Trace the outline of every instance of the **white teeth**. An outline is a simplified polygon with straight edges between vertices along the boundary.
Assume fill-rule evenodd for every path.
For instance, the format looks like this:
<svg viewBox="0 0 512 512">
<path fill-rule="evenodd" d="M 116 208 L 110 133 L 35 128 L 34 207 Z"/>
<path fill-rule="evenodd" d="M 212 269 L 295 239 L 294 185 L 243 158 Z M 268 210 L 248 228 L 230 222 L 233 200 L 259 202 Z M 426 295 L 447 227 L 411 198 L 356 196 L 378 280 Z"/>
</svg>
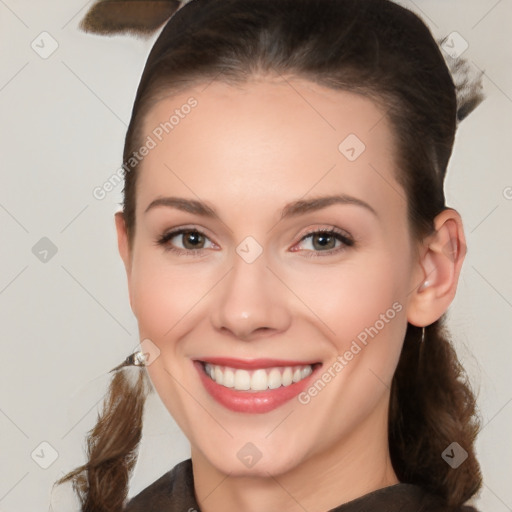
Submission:
<svg viewBox="0 0 512 512">
<path fill-rule="evenodd" d="M 284 386 L 288 386 L 292 383 L 293 375 L 292 370 L 290 367 L 286 367 L 283 373 L 282 378 L 282 385 Z"/>
<path fill-rule="evenodd" d="M 282 382 L 281 377 L 281 373 L 279 369 L 277 368 L 272 368 L 269 373 L 267 381 L 268 383 L 268 388 L 271 389 L 275 389 L 281 386 Z"/>
<path fill-rule="evenodd" d="M 249 390 L 251 386 L 251 377 L 248 371 L 239 369 L 235 371 L 234 382 L 234 388 L 238 390 Z M 222 381 L 217 383 L 222 384 Z"/>
<path fill-rule="evenodd" d="M 260 391 L 282 387 L 286 387 L 307 377 L 313 372 L 311 365 L 288 367 L 282 367 L 264 368 L 253 370 L 238 369 L 210 364 L 206 363 L 204 366 L 206 374 L 218 384 L 237 390 L 246 390 Z"/>
<path fill-rule="evenodd" d="M 251 384 L 250 389 L 258 391 L 267 389 L 267 375 L 264 369 L 257 369 L 252 375 L 251 380 Z"/>
<path fill-rule="evenodd" d="M 220 384 L 223 384 L 223 373 L 220 367 L 215 367 L 214 370 L 214 380 Z"/>
<path fill-rule="evenodd" d="M 311 366 L 306 366 L 308 367 L 304 367 L 301 371 L 301 376 L 303 380 L 305 378 L 312 374 L 312 370 Z"/>
<path fill-rule="evenodd" d="M 223 380 L 222 384 L 226 387 L 231 388 L 233 388 L 235 384 L 235 374 L 233 370 L 227 367 L 224 371 Z"/>
</svg>

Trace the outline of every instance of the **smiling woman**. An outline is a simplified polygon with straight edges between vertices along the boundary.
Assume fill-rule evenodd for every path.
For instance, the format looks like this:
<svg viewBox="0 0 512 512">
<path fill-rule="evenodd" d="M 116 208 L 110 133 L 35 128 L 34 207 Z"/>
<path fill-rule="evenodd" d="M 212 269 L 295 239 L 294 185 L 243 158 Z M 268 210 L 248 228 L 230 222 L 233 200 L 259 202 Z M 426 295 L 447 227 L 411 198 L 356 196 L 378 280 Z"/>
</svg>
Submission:
<svg viewBox="0 0 512 512">
<path fill-rule="evenodd" d="M 474 398 L 444 326 L 445 314 L 454 297 L 465 252 L 464 231 L 459 213 L 445 205 L 443 183 L 454 140 L 458 114 L 478 104 L 473 97 L 457 105 L 455 86 L 435 40 L 418 16 L 387 0 L 191 0 L 171 17 L 153 46 L 141 78 L 125 142 L 124 163 L 193 96 L 196 105 L 125 173 L 123 209 L 115 215 L 119 249 L 128 279 L 130 305 L 138 323 L 142 351 L 116 368 L 103 413 L 89 439 L 89 462 L 59 480 L 72 481 L 81 498 L 83 511 L 199 510 L 203 512 L 279 510 L 311 512 L 373 510 L 471 511 L 466 503 L 482 485 L 473 445 L 478 427 Z M 144 398 L 151 384 L 190 442 L 191 456 L 126 503 L 128 481 L 141 435 Z M 129 365 L 141 370 L 135 381 L 126 378 Z"/>
</svg>

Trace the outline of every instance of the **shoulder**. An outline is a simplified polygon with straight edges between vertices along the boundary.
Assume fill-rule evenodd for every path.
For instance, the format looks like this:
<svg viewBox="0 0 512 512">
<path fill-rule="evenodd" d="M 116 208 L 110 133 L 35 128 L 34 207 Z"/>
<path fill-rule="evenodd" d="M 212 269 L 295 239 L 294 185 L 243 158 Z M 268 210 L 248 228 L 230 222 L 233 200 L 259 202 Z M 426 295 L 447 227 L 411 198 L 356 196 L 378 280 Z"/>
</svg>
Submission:
<svg viewBox="0 0 512 512">
<path fill-rule="evenodd" d="M 176 510 L 183 512 L 196 512 L 200 510 L 195 498 L 191 458 L 178 464 L 171 470 L 160 477 L 134 497 L 126 505 L 123 512 L 160 512 Z M 440 497 L 430 493 L 417 484 L 400 483 L 379 489 L 333 509 L 329 512 L 359 512 L 363 510 L 377 510 L 381 512 L 402 512 L 406 510 L 411 510 L 425 512 L 479 512 L 478 510 L 468 505 L 455 509 L 448 507 Z"/>
<path fill-rule="evenodd" d="M 128 501 L 124 508 L 124 512 L 155 512 L 175 510 L 179 510 L 185 512 L 194 510 L 199 511 L 194 494 L 192 466 L 191 459 L 188 459 L 179 463 L 172 469 L 163 475 Z"/>
<path fill-rule="evenodd" d="M 406 501 L 416 506 L 423 512 L 480 512 L 471 506 L 466 505 L 456 508 L 451 507 L 447 505 L 444 499 L 437 495 L 431 493 L 419 485 L 409 484 L 400 484 L 396 486 L 398 494 L 403 494 Z"/>
<path fill-rule="evenodd" d="M 419 485 L 407 483 L 400 483 L 376 490 L 331 510 L 330 512 L 359 512 L 362 510 L 368 511 L 391 512 L 401 512 L 405 511 L 424 512 L 480 512 L 470 506 L 463 506 L 456 509 L 448 506 L 444 500 L 440 497 L 430 493 Z"/>
<path fill-rule="evenodd" d="M 468 505 L 463 505 L 458 508 L 449 507 L 443 499 L 437 495 L 431 494 L 427 491 L 415 486 L 422 490 L 418 491 L 422 494 L 421 505 L 425 507 L 425 512 L 480 512 L 472 506 Z"/>
</svg>

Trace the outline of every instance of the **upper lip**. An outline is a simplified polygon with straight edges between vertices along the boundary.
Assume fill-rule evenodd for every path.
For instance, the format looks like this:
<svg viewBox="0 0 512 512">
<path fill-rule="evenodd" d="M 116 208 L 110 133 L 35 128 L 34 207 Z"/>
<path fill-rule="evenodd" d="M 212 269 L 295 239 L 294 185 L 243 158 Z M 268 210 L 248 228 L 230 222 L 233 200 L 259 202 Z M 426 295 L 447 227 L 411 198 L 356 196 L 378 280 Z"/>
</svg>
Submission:
<svg viewBox="0 0 512 512">
<path fill-rule="evenodd" d="M 233 368 L 248 369 L 278 367 L 301 366 L 318 364 L 318 361 L 306 361 L 288 360 L 264 358 L 252 359 L 243 359 L 220 357 L 208 357 L 206 358 L 196 359 L 201 362 L 221 366 L 225 366 Z"/>
</svg>

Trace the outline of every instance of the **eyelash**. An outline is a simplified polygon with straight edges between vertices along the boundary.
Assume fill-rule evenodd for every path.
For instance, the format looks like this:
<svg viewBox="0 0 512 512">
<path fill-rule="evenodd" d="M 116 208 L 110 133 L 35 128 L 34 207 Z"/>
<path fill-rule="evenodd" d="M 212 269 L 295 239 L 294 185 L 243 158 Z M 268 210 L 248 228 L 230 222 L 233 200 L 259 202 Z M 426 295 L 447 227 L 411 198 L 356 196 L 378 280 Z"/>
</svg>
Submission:
<svg viewBox="0 0 512 512">
<path fill-rule="evenodd" d="M 165 251 L 171 252 L 176 254 L 179 256 L 183 255 L 188 256 L 199 256 L 199 253 L 204 250 L 204 248 L 196 249 L 182 249 L 171 246 L 168 242 L 174 237 L 182 234 L 191 233 L 197 233 L 207 238 L 205 234 L 197 228 L 191 227 L 187 227 L 185 228 L 181 228 L 165 233 L 157 239 L 156 244 L 163 247 Z"/>
<path fill-rule="evenodd" d="M 346 233 L 336 228 L 327 228 L 313 229 L 306 232 L 299 241 L 299 243 L 312 236 L 312 235 L 321 234 L 332 236 L 337 240 L 341 242 L 344 246 L 324 251 L 319 251 L 309 250 L 305 251 L 305 257 L 320 257 L 333 255 L 345 250 L 349 247 L 353 247 L 355 244 L 354 240 Z"/>
<path fill-rule="evenodd" d="M 339 247 L 336 249 L 332 249 L 325 251 L 306 250 L 305 252 L 309 254 L 304 257 L 320 257 L 333 255 L 342 251 L 349 247 L 353 247 L 355 244 L 354 240 L 344 232 L 336 228 L 331 228 L 327 229 L 321 228 L 311 230 L 305 233 L 301 238 L 298 243 L 302 242 L 313 235 L 322 234 L 335 237 L 339 241 L 343 243 L 345 247 Z M 208 238 L 203 232 L 196 228 L 191 227 L 181 228 L 168 232 L 164 234 L 156 240 L 156 245 L 163 246 L 164 250 L 175 253 L 180 256 L 182 255 L 199 257 L 201 251 L 205 250 L 204 248 L 194 249 L 182 249 L 171 246 L 168 242 L 173 238 L 181 234 L 196 233 L 206 238 Z"/>
</svg>

